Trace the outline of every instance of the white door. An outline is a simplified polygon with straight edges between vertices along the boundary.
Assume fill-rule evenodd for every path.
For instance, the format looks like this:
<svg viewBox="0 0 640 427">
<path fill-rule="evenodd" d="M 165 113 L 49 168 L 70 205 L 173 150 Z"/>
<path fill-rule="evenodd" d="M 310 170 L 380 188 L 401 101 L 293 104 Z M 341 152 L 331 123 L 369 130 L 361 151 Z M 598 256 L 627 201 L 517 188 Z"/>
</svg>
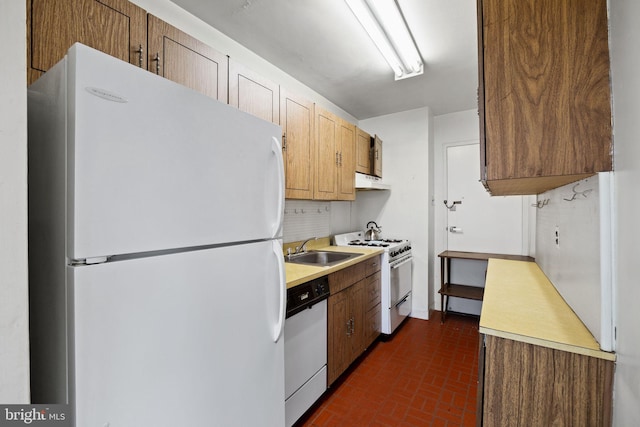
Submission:
<svg viewBox="0 0 640 427">
<path fill-rule="evenodd" d="M 284 426 L 284 347 L 281 333 L 286 297 L 280 244 L 266 241 L 257 243 L 68 268 L 69 276 L 70 319 L 69 334 L 73 343 L 70 353 L 70 393 L 76 404 L 76 422 L 78 426 L 156 426 L 160 427 L 261 426 Z"/>
<path fill-rule="evenodd" d="M 527 254 L 528 243 L 525 238 L 528 234 L 528 220 L 525 215 L 522 196 L 490 196 L 479 180 L 480 174 L 479 144 L 474 144 L 450 146 L 446 148 L 447 182 L 446 200 L 448 208 L 442 207 L 447 210 L 447 250 L 457 251 L 514 254 L 520 255 Z M 450 282 L 474 286 L 483 286 L 487 261 L 454 260 L 451 263 Z M 479 315 L 482 302 L 451 297 L 447 308 L 453 311 Z"/>
<path fill-rule="evenodd" d="M 523 201 L 521 196 L 490 196 L 479 180 L 480 175 L 479 144 L 448 146 L 446 151 L 447 165 L 447 192 L 446 199 L 449 206 L 456 202 L 461 202 L 447 211 L 447 250 L 514 254 L 523 255 Z"/>
</svg>

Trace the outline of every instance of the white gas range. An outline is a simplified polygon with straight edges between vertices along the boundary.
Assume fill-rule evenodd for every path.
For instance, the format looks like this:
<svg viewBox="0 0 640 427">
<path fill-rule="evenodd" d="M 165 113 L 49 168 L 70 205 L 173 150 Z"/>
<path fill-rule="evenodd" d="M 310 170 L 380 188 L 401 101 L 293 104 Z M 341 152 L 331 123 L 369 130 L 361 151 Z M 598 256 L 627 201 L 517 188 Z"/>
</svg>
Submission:
<svg viewBox="0 0 640 427">
<path fill-rule="evenodd" d="M 399 325 L 411 313 L 412 299 L 412 261 L 411 244 L 409 240 L 395 239 L 365 240 L 363 231 L 334 235 L 334 245 L 339 246 L 357 246 L 378 247 L 384 249 L 382 256 L 381 275 L 382 284 L 381 295 L 381 333 L 391 335 Z"/>
</svg>

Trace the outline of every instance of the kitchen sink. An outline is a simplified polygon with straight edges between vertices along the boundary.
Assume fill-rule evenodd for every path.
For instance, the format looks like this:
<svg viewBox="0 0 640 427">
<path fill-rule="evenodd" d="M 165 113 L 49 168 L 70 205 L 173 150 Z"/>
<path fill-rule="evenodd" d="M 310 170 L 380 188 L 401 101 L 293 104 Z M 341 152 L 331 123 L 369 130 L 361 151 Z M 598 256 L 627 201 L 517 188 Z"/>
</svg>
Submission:
<svg viewBox="0 0 640 427">
<path fill-rule="evenodd" d="M 321 266 L 328 266 L 336 264 L 361 255 L 361 253 L 351 253 L 327 251 L 311 251 L 298 254 L 287 255 L 284 261 L 291 263 L 303 264 Z"/>
</svg>

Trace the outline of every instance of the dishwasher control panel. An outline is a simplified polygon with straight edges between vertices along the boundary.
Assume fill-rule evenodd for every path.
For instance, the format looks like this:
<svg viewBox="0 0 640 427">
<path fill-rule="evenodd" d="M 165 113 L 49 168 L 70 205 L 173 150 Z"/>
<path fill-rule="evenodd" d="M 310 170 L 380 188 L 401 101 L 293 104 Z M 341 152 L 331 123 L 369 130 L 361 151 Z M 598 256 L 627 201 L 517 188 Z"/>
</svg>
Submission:
<svg viewBox="0 0 640 427">
<path fill-rule="evenodd" d="M 324 276 L 310 281 L 288 289 L 287 292 L 287 299 L 286 318 L 290 317 L 306 309 L 311 307 L 319 302 L 328 298 L 329 294 L 328 276 Z"/>
</svg>

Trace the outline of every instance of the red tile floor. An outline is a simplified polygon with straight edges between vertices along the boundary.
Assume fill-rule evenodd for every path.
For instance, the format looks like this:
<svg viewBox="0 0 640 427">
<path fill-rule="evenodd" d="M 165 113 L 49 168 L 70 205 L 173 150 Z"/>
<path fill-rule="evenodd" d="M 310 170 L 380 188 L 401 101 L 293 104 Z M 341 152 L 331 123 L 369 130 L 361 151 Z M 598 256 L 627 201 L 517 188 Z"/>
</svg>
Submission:
<svg viewBox="0 0 640 427">
<path fill-rule="evenodd" d="M 380 427 L 465 426 L 475 426 L 475 422 L 478 364 L 478 317 L 448 314 L 445 324 L 440 324 L 440 312 L 432 312 L 429 321 L 409 318 L 389 341 L 378 341 L 357 361 L 349 369 L 297 423 L 295 427 L 345 427 L 376 426 Z"/>
</svg>

